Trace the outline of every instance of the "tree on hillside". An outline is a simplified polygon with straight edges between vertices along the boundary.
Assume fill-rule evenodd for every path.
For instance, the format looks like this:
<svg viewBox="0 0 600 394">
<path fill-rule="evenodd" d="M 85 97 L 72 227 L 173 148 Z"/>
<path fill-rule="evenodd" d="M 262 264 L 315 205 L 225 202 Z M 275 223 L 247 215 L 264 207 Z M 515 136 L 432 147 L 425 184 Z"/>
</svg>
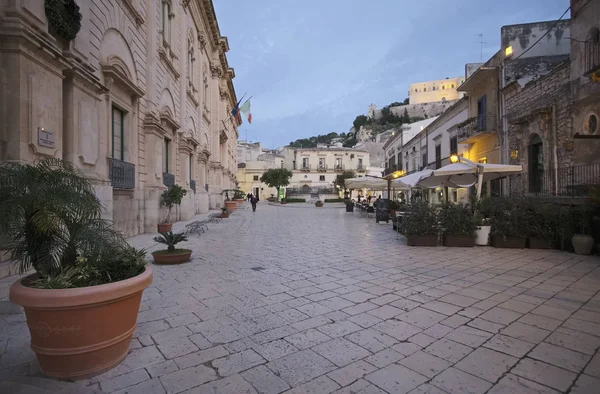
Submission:
<svg viewBox="0 0 600 394">
<path fill-rule="evenodd" d="M 409 103 L 409 98 L 405 98 L 403 102 L 402 101 L 402 105 L 408 105 Z"/>
<path fill-rule="evenodd" d="M 275 168 L 273 169 L 269 169 L 262 174 L 261 181 L 271 187 L 275 187 L 277 190 L 277 198 L 279 201 L 280 192 L 280 188 L 289 185 L 289 181 L 292 176 L 292 172 L 284 168 Z"/>
<path fill-rule="evenodd" d="M 365 125 L 366 123 L 367 125 L 368 120 L 367 116 L 363 115 L 358 115 L 355 119 L 353 123 L 353 125 L 356 131 L 359 131 L 360 127 Z"/>
<path fill-rule="evenodd" d="M 339 186 L 339 188 L 344 190 L 345 193 L 346 191 L 345 179 L 355 178 L 356 176 L 355 172 L 351 171 L 345 171 L 342 173 L 337 175 L 334 181 L 334 186 Z"/>
</svg>

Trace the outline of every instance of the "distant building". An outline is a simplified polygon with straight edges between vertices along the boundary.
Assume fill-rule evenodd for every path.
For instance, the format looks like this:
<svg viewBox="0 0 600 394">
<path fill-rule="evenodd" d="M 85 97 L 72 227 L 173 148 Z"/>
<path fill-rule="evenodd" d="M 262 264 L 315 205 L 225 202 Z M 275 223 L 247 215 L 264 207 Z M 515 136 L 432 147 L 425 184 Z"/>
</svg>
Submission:
<svg viewBox="0 0 600 394">
<path fill-rule="evenodd" d="M 238 181 L 238 188 L 246 193 L 251 193 L 258 196 L 260 200 L 264 200 L 272 195 L 275 196 L 277 192 L 276 188 L 269 187 L 261 181 L 261 177 L 266 170 L 274 168 L 282 168 L 284 161 L 284 156 L 273 150 L 262 148 L 260 142 L 250 143 L 243 141 L 239 141 L 237 149 L 238 161 L 237 177 Z"/>
<path fill-rule="evenodd" d="M 414 83 L 410 85 L 408 94 L 409 98 L 409 104 L 423 104 L 428 103 L 452 101 L 460 99 L 465 94 L 457 91 L 458 86 L 464 82 L 465 77 L 455 77 L 438 80 Z"/>
</svg>

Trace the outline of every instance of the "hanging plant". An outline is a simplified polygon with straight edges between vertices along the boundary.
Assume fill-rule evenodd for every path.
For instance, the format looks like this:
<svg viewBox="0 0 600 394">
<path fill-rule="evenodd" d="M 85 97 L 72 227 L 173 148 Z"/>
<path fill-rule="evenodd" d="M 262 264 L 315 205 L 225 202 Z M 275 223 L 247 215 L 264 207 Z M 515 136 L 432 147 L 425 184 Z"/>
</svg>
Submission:
<svg viewBox="0 0 600 394">
<path fill-rule="evenodd" d="M 79 6 L 76 4 L 75 0 L 45 0 L 45 13 L 50 27 L 54 33 L 65 40 L 70 41 L 74 39 L 81 28 L 81 23 L 82 17 Z"/>
</svg>

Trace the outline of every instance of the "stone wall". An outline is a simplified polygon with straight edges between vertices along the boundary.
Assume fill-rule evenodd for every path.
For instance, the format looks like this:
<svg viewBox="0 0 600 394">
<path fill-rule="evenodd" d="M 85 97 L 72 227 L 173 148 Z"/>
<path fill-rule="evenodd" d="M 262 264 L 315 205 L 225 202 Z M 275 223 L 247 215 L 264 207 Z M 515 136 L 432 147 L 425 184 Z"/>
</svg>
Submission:
<svg viewBox="0 0 600 394">
<path fill-rule="evenodd" d="M 390 107 L 391 113 L 392 113 L 398 116 L 404 115 L 405 109 L 410 117 L 431 118 L 439 115 L 458 101 L 459 100 L 449 100 L 444 102 L 436 102 L 428 103 L 412 104 Z M 375 119 L 381 118 L 381 109 L 373 109 L 372 105 L 370 108 Z"/>
<path fill-rule="evenodd" d="M 523 166 L 524 171 L 528 171 L 528 148 L 534 135 L 538 135 L 543 142 L 544 171 L 551 170 L 554 166 L 554 149 L 556 148 L 559 166 L 567 166 L 573 164 L 575 152 L 573 148 L 571 108 L 572 99 L 569 81 L 570 75 L 570 65 L 568 61 L 557 67 L 550 73 L 534 81 L 530 82 L 521 88 L 517 83 L 507 86 L 505 90 L 506 104 L 506 116 L 509 124 L 508 145 L 510 160 L 510 164 L 519 164 Z M 556 147 L 554 143 L 553 124 L 556 123 Z M 553 107 L 556 114 L 556 121 L 553 120 Z M 515 151 L 519 152 L 515 159 Z"/>
</svg>

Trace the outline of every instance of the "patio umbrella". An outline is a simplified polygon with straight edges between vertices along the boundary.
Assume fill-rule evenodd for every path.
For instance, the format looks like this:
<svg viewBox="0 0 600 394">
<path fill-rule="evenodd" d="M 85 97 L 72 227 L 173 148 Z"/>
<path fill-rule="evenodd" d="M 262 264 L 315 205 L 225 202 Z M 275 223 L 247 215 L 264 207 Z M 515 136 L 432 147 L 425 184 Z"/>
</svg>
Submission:
<svg viewBox="0 0 600 394">
<path fill-rule="evenodd" d="M 345 180 L 345 185 L 347 189 L 367 189 L 380 191 L 381 190 L 386 190 L 388 186 L 387 180 L 377 178 L 365 177 L 358 177 L 356 178 L 350 178 Z"/>
<path fill-rule="evenodd" d="M 431 170 L 424 170 L 416 172 L 404 176 L 394 180 L 394 184 L 398 187 L 408 189 L 412 188 L 419 187 L 419 182 L 430 177 L 434 172 Z"/>
<path fill-rule="evenodd" d="M 457 187 L 470 187 L 477 183 L 477 197 L 479 198 L 481 194 L 482 182 L 488 181 L 514 174 L 522 173 L 522 166 L 518 165 L 488 164 L 475 163 L 464 158 L 460 158 L 460 162 L 450 164 L 433 171 L 432 176 L 424 181 L 424 183 L 436 183 L 443 184 L 447 186 L 451 184 L 457 185 Z"/>
</svg>

